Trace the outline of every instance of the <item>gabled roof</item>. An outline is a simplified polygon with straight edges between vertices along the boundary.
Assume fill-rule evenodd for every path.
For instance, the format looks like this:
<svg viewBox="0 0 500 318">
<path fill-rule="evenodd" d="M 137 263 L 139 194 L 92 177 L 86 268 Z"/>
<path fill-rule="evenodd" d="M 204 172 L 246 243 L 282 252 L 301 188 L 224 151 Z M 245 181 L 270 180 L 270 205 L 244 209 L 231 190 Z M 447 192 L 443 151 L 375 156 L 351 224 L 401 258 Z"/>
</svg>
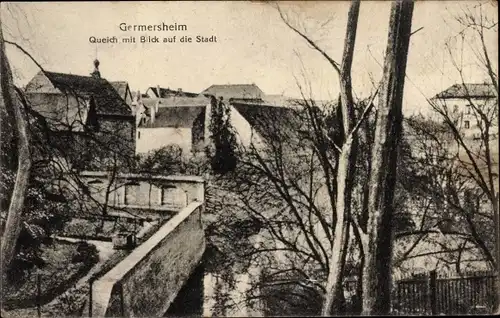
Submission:
<svg viewBox="0 0 500 318">
<path fill-rule="evenodd" d="M 141 123 L 138 128 L 158 128 L 162 127 L 167 128 L 192 128 L 195 121 L 199 116 L 204 116 L 205 114 L 206 106 L 172 106 L 170 107 L 165 107 L 159 108 L 157 113 L 155 115 L 155 119 L 153 123 L 148 119 L 146 123 Z"/>
<path fill-rule="evenodd" d="M 434 98 L 437 99 L 460 98 L 489 98 L 496 97 L 494 85 L 490 84 L 478 84 L 466 83 L 464 84 L 455 84 L 451 86 L 445 90 L 437 94 Z"/>
<path fill-rule="evenodd" d="M 262 99 L 265 95 L 259 87 L 254 84 L 228 84 L 226 85 L 213 85 L 203 91 L 201 94 L 206 95 L 212 95 L 218 98 L 218 97 L 223 96 L 224 100 L 235 99 Z"/>
<path fill-rule="evenodd" d="M 160 94 L 158 94 L 158 88 L 156 87 L 149 87 L 148 90 L 152 90 L 152 91 L 156 96 L 158 98 L 165 98 L 173 95 L 175 96 L 179 96 L 194 97 L 198 95 L 197 93 L 186 92 L 178 90 L 172 90 L 168 88 L 161 88 L 160 86 L 159 90 Z"/>
<path fill-rule="evenodd" d="M 126 96 L 127 92 L 128 84 L 126 81 L 113 81 L 115 82 L 110 82 L 111 86 L 115 89 L 118 94 L 122 99 L 126 100 Z"/>
<path fill-rule="evenodd" d="M 97 114 L 110 115 L 132 116 L 131 110 L 124 100 L 107 80 L 93 77 L 51 72 L 44 72 L 45 75 L 55 87 L 65 94 L 86 98 L 93 97 L 96 103 L 96 110 Z"/>
</svg>

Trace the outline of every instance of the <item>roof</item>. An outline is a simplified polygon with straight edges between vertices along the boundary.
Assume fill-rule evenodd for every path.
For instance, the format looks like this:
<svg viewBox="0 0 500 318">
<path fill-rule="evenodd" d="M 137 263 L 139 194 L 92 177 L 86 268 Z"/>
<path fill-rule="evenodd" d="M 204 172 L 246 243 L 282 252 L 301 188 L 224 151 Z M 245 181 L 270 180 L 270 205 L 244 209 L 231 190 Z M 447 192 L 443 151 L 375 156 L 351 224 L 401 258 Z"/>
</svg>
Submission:
<svg viewBox="0 0 500 318">
<path fill-rule="evenodd" d="M 108 81 L 102 78 L 97 78 L 90 76 L 84 76 L 69 74 L 49 72 L 44 72 L 44 73 L 54 86 L 62 92 L 67 93 L 81 97 L 93 97 L 96 103 L 96 114 L 111 115 L 133 116 L 130 109 L 123 99 Z"/>
<path fill-rule="evenodd" d="M 158 93 L 158 88 L 156 87 L 149 87 L 148 89 L 152 90 L 156 97 L 165 98 L 169 96 L 175 95 L 176 96 L 181 96 L 194 97 L 198 95 L 197 93 L 186 92 L 179 90 L 172 90 L 168 88 L 163 88 L 161 87 L 159 88 L 160 92 L 160 96 Z"/>
<path fill-rule="evenodd" d="M 437 94 L 434 98 L 444 99 L 451 98 L 467 98 L 465 97 L 474 98 L 489 98 L 496 97 L 494 84 L 476 84 L 466 83 L 464 84 L 455 84 L 451 86 L 445 90 Z"/>
<path fill-rule="evenodd" d="M 29 83 L 26 88 L 26 94 L 27 98 L 36 110 L 45 118 L 52 129 L 59 131 L 82 131 L 88 119 L 88 114 L 91 108 L 97 115 L 113 115 L 128 116 L 132 117 L 132 113 L 129 107 L 124 100 L 110 83 L 104 79 L 69 74 L 40 71 Z M 114 87 L 121 88 L 125 82 L 118 82 Z M 78 102 L 72 101 L 72 98 L 76 98 Z"/>
<path fill-rule="evenodd" d="M 231 103 L 232 105 L 262 137 L 268 140 L 287 140 L 291 137 L 290 133 L 294 134 L 302 128 L 305 121 L 303 117 L 302 109 L 297 108 L 283 107 L 236 101 Z"/>
<path fill-rule="evenodd" d="M 67 93 L 81 97 L 93 97 L 96 103 L 96 114 L 132 116 L 131 110 L 119 94 L 107 80 L 93 77 L 51 72 L 44 72 L 44 73 L 54 86 L 62 92 Z"/>
<path fill-rule="evenodd" d="M 202 95 L 196 95 L 195 97 L 177 96 L 172 96 L 165 98 L 146 98 L 142 99 L 142 102 L 146 108 L 150 108 L 154 106 L 159 102 L 159 108 L 166 107 L 175 107 L 194 106 L 205 107 L 210 103 L 210 99 Z"/>
<path fill-rule="evenodd" d="M 218 97 L 222 96 L 226 101 L 233 98 L 240 99 L 262 99 L 265 95 L 259 87 L 254 84 L 229 84 L 227 85 L 213 85 L 206 89 L 201 93 L 204 95 L 212 95 Z"/>
<path fill-rule="evenodd" d="M 165 107 L 159 108 L 157 113 L 155 115 L 155 119 L 152 124 L 149 120 L 145 123 L 139 125 L 140 128 L 158 128 L 162 127 L 179 128 L 192 128 L 195 120 L 201 116 L 205 117 L 206 106 L 173 106 L 171 107 Z"/>
<path fill-rule="evenodd" d="M 266 95 L 262 98 L 266 104 L 277 106 L 292 106 L 294 103 L 295 99 L 282 95 Z"/>
<path fill-rule="evenodd" d="M 115 82 L 110 82 L 111 86 L 114 88 L 121 98 L 125 100 L 127 91 L 128 83 L 124 81 L 113 81 Z"/>
</svg>

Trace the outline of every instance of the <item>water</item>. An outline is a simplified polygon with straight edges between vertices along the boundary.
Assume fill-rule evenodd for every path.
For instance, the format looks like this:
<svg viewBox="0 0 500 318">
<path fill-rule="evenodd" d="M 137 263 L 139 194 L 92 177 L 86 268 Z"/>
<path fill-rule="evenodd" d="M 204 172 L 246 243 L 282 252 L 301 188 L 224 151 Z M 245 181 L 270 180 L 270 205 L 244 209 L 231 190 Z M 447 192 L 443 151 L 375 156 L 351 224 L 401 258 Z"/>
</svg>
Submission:
<svg viewBox="0 0 500 318">
<path fill-rule="evenodd" d="M 203 261 L 194 271 L 179 293 L 170 307 L 164 315 L 164 317 L 180 316 L 242 316 L 250 317 L 255 316 L 264 316 L 263 311 L 258 300 L 247 302 L 247 294 L 252 287 L 252 277 L 258 277 L 260 271 L 256 268 L 250 268 L 246 274 L 240 274 L 233 272 L 229 279 L 224 279 L 217 273 L 211 273 L 207 271 Z"/>
</svg>

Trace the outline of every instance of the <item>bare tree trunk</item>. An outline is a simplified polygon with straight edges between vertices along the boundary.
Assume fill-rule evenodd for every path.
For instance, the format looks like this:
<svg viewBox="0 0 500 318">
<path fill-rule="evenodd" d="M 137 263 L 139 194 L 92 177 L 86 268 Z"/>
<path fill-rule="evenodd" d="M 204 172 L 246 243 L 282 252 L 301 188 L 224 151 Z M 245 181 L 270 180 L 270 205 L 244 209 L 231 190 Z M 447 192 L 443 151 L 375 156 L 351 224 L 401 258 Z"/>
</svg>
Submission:
<svg viewBox="0 0 500 318">
<path fill-rule="evenodd" d="M 499 203 L 499 195 L 500 194 L 496 193 L 493 202 L 492 206 L 494 215 L 495 238 L 496 266 L 496 277 L 495 281 L 496 297 L 496 308 L 494 311 L 496 315 L 500 315 L 500 226 Z"/>
<path fill-rule="evenodd" d="M 370 175 L 370 189 L 368 205 L 369 216 L 368 225 L 368 242 L 363 273 L 363 315 L 370 315 L 389 314 L 391 306 L 391 272 L 393 199 L 396 180 L 397 148 L 399 143 L 402 127 L 402 100 L 411 27 L 413 8 L 414 4 L 412 0 L 398 1 L 392 3 L 387 47 L 384 65 L 384 71 L 379 106 L 378 110 L 374 143 L 372 154 L 372 169 Z"/>
<path fill-rule="evenodd" d="M 338 312 L 340 301 L 343 297 L 342 285 L 344 264 L 347 251 L 347 246 L 346 242 L 349 228 L 349 222 L 356 156 L 357 139 L 351 132 L 354 125 L 354 109 L 352 91 L 351 69 L 352 65 L 360 4 L 360 0 L 353 0 L 349 10 L 348 17 L 342 62 L 340 73 L 341 108 L 344 133 L 344 141 L 339 158 L 336 183 L 337 187 L 337 197 L 336 208 L 337 218 L 335 228 L 334 236 L 329 263 L 329 271 L 327 281 L 325 299 L 322 310 L 322 315 L 329 316 L 333 312 Z"/>
<path fill-rule="evenodd" d="M 15 125 L 16 129 L 18 160 L 17 172 L 13 191 L 10 200 L 9 209 L 1 244 L 1 253 L 0 257 L 2 274 L 2 279 L 4 279 L 5 271 L 10 264 L 14 256 L 16 244 L 20 231 L 22 213 L 24 206 L 24 202 L 29 180 L 31 164 L 31 160 L 29 148 L 29 139 L 27 129 L 27 123 L 21 108 L 23 101 L 20 96 L 16 96 L 15 88 L 13 82 L 10 66 L 6 56 L 1 19 L 0 21 L 0 82 L 1 86 L 0 99 L 1 106 L 14 115 L 12 121 Z"/>
</svg>

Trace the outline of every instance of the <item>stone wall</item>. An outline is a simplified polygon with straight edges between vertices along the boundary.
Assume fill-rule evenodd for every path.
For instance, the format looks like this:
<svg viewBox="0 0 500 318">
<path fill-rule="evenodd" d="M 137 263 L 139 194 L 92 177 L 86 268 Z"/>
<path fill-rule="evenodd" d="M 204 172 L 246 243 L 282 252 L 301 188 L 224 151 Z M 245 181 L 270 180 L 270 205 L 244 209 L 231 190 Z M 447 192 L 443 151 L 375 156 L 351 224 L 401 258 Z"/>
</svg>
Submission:
<svg viewBox="0 0 500 318">
<path fill-rule="evenodd" d="M 110 188 L 107 205 L 111 207 L 117 207 L 123 210 L 129 209 L 146 209 L 159 212 L 164 211 L 179 211 L 193 201 L 204 202 L 204 181 L 202 178 L 193 176 L 164 176 L 141 174 L 120 174 L 112 179 L 112 186 L 108 187 L 110 180 L 107 172 L 95 172 L 89 171 L 80 173 L 80 179 L 88 186 L 91 196 L 103 205 L 106 201 L 106 193 Z"/>
<path fill-rule="evenodd" d="M 114 316 L 144 316 L 155 317 L 163 315 L 200 261 L 205 249 L 205 239 L 201 216 L 205 207 L 202 202 L 193 202 L 181 211 L 163 226 L 149 239 L 138 247 L 121 262 L 93 284 L 92 291 L 92 306 L 91 311 L 93 317 Z"/>
</svg>

